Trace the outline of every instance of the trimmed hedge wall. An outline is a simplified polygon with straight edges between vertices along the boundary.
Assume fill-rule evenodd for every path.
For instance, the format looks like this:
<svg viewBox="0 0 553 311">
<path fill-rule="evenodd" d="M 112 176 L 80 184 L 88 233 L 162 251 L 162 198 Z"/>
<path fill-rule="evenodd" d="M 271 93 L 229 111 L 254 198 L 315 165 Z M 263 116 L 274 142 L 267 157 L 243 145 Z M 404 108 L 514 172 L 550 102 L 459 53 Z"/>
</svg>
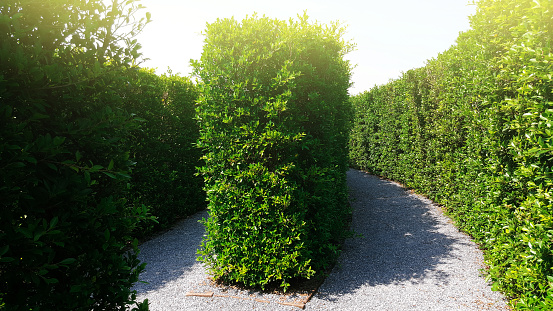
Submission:
<svg viewBox="0 0 553 311">
<path fill-rule="evenodd" d="M 145 265 L 137 260 L 137 237 L 167 227 L 175 220 L 205 207 L 205 194 L 202 190 L 202 178 L 194 175 L 202 151 L 193 145 L 200 134 L 194 118 L 197 89 L 189 80 L 175 75 L 157 76 L 150 70 L 140 69 L 132 65 L 139 55 L 134 35 L 148 22 L 148 18 L 136 19 L 135 14 L 142 7 L 132 1 L 107 5 L 102 1 L 25 1 L 1 2 L 0 8 L 0 310 L 148 310 L 148 302 L 138 303 L 132 289 Z M 112 33 L 118 23 L 129 23 L 128 33 Z"/>
<path fill-rule="evenodd" d="M 518 309 L 551 309 L 553 305 L 553 252 L 553 188 L 553 132 L 551 128 L 553 116 L 553 1 L 509 0 L 480 0 L 476 14 L 471 19 L 472 29 L 460 35 L 455 46 L 428 62 L 425 67 L 408 71 L 401 78 L 352 98 L 355 111 L 355 119 L 350 142 L 350 158 L 353 166 L 399 181 L 444 205 L 460 227 L 474 237 L 484 251 L 493 287 L 504 292 Z"/>
<path fill-rule="evenodd" d="M 131 288 L 145 266 L 136 259 L 136 245 L 131 237 L 132 230 L 145 216 L 144 211 L 130 208 L 123 197 L 131 164 L 124 140 L 139 125 L 130 114 L 120 108 L 121 98 L 118 93 L 119 75 L 138 56 L 137 47 L 129 40 L 147 23 L 146 19 L 136 21 L 127 33 L 111 34 L 113 25 L 128 18 L 131 22 L 138 7 L 131 0 L 112 8 L 101 1 L 10 1 L 0 4 L 0 221 L 0 305 L 7 310 L 109 310 L 148 309 L 148 303 L 137 303 Z M 116 40 L 116 35 L 130 44 Z"/>
<path fill-rule="evenodd" d="M 155 221 L 149 220 L 143 221 L 135 231 L 134 236 L 143 237 L 167 228 L 176 221 L 192 214 L 206 207 L 206 196 L 203 190 L 203 180 L 201 176 L 196 176 L 196 167 L 202 166 L 200 149 L 195 146 L 200 133 L 195 117 L 195 105 L 198 94 L 197 87 L 187 78 L 172 74 L 157 76 L 152 69 L 127 70 L 125 77 L 125 84 L 121 86 L 120 91 L 124 100 L 123 107 L 140 118 L 141 123 L 139 128 L 133 131 L 128 139 L 126 147 L 130 152 L 130 156 L 136 163 L 133 167 L 128 198 L 129 202 L 137 208 L 147 208 L 151 216 L 155 217 Z"/>
<path fill-rule="evenodd" d="M 243 283 L 248 286 L 263 286 L 276 282 L 286 290 L 293 278 L 308 278 L 328 267 L 338 254 L 338 242 L 346 232 L 346 218 L 349 213 L 346 187 L 348 118 L 351 112 L 347 90 L 350 84 L 350 65 L 341 57 L 352 48 L 342 40 L 343 29 L 336 24 L 327 27 L 309 22 L 307 16 L 288 22 L 254 16 L 239 22 L 233 19 L 220 20 L 207 26 L 205 44 L 201 60 L 194 62 L 195 73 L 201 80 L 201 94 L 197 109 L 197 116 L 201 134 L 199 144 L 205 151 L 205 166 L 200 170 L 204 177 L 210 216 L 205 222 L 207 232 L 200 259 L 208 265 L 215 278 Z"/>
</svg>

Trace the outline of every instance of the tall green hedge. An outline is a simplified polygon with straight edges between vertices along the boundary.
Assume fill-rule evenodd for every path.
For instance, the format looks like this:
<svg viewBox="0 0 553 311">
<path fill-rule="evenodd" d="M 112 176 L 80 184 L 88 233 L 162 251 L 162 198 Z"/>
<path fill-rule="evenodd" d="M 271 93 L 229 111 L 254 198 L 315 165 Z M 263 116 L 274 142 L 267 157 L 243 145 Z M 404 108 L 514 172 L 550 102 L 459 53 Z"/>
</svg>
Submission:
<svg viewBox="0 0 553 311">
<path fill-rule="evenodd" d="M 133 38 L 143 27 L 147 19 L 135 19 L 135 13 L 141 7 L 132 1 L 107 5 L 102 1 L 56 1 L 52 0 L 36 1 L 21 0 L 0 2 L 0 291 L 0 306 L 6 310 L 109 310 L 148 309 L 147 303 L 137 303 L 131 288 L 145 266 L 137 260 L 136 245 L 130 236 L 134 227 L 146 217 L 145 210 L 130 208 L 124 197 L 132 163 L 126 146 L 128 137 L 138 126 L 137 119 L 120 107 L 123 101 L 118 87 L 121 83 L 121 74 L 138 56 L 138 47 Z M 122 24 L 130 24 L 125 33 L 115 31 Z"/>
<path fill-rule="evenodd" d="M 471 21 L 472 29 L 460 35 L 456 45 L 428 62 L 425 67 L 408 71 L 401 78 L 352 98 L 355 111 L 355 119 L 350 140 L 350 158 L 353 166 L 400 181 L 444 205 L 462 229 L 471 234 L 484 250 L 490 279 L 494 288 L 504 292 L 518 309 L 551 309 L 553 305 L 553 259 L 552 170 L 553 132 L 551 128 L 553 113 L 553 45 L 553 0 L 481 0 Z"/>
<path fill-rule="evenodd" d="M 263 286 L 274 282 L 286 289 L 293 278 L 308 278 L 328 267 L 338 253 L 337 244 L 346 231 L 345 220 L 349 212 L 346 187 L 348 118 L 351 111 L 348 99 L 350 65 L 342 56 L 352 48 L 342 38 L 344 30 L 337 24 L 326 26 L 309 22 L 307 16 L 289 22 L 254 16 L 239 22 L 233 19 L 219 20 L 207 26 L 205 43 L 201 60 L 194 62 L 195 73 L 201 80 L 201 94 L 197 108 L 197 117 L 200 127 L 199 146 L 204 149 L 206 164 L 200 169 L 204 177 L 210 215 L 206 222 L 207 236 L 204 240 L 201 258 L 209 267 L 215 278 L 242 283 L 249 286 Z"/>
<path fill-rule="evenodd" d="M 159 76 L 150 69 L 134 69 L 126 70 L 120 91 L 124 100 L 122 107 L 140 118 L 140 126 L 130 133 L 126 147 L 130 152 L 131 159 L 136 163 L 133 167 L 128 198 L 130 203 L 137 208 L 147 207 L 150 214 L 155 217 L 155 221 L 143 221 L 135 231 L 135 236 L 141 237 L 169 227 L 177 220 L 206 207 L 202 176 L 196 176 L 196 167 L 200 166 L 201 150 L 195 146 L 200 132 L 195 117 L 195 105 L 198 94 L 197 87 L 187 78 L 170 73 Z"/>
</svg>

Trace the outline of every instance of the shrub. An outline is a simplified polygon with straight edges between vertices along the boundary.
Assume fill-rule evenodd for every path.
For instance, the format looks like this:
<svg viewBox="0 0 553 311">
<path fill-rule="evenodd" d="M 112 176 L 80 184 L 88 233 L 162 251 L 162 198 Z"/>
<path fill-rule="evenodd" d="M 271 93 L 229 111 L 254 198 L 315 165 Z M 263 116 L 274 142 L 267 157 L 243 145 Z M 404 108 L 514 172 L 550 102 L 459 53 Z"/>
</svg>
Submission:
<svg viewBox="0 0 553 311">
<path fill-rule="evenodd" d="M 512 304 L 520 309 L 550 309 L 553 305 L 551 283 L 553 279 L 551 201 L 551 141 L 550 121 L 553 84 L 551 78 L 551 55 L 553 7 L 551 1 L 480 0 L 476 14 L 471 19 L 472 29 L 460 35 L 456 45 L 428 62 L 426 67 L 408 71 L 399 79 L 353 98 L 356 114 L 350 144 L 350 157 L 353 165 L 400 181 L 445 205 L 460 227 L 472 235 L 485 251 L 485 255 L 494 289 L 499 289 L 513 299 Z"/>
<path fill-rule="evenodd" d="M 201 80 L 197 116 L 200 127 L 199 146 L 205 150 L 205 165 L 200 170 L 204 177 L 210 216 L 205 222 L 207 231 L 200 257 L 217 279 L 239 282 L 249 286 L 263 286 L 277 281 L 286 290 L 292 278 L 308 278 L 328 267 L 338 253 L 337 244 L 345 232 L 345 219 L 349 212 L 345 179 L 347 167 L 347 137 L 349 105 L 347 90 L 349 86 L 350 66 L 342 57 L 352 46 L 342 40 L 343 30 L 337 23 L 327 27 L 309 22 L 307 16 L 287 22 L 253 15 L 240 23 L 233 19 L 220 20 L 207 26 L 204 49 L 201 60 L 194 62 L 195 73 Z"/>
<path fill-rule="evenodd" d="M 136 41 L 131 40 L 148 19 L 134 20 L 134 15 L 139 8 L 133 1 L 107 6 L 101 1 L 46 1 L 5 1 L 0 4 L 0 166 L 0 222 L 0 301 L 6 310 L 125 310 L 135 303 L 140 310 L 148 309 L 147 303 L 137 303 L 130 288 L 138 279 L 138 275 L 144 267 L 136 258 L 137 247 L 130 237 L 131 230 L 145 217 L 145 210 L 130 208 L 123 197 L 130 171 L 129 150 L 124 148 L 129 132 L 137 127 L 137 121 L 120 107 L 122 100 L 117 89 L 119 73 L 138 57 Z M 119 24 L 131 22 L 127 33 L 116 33 Z"/>
</svg>

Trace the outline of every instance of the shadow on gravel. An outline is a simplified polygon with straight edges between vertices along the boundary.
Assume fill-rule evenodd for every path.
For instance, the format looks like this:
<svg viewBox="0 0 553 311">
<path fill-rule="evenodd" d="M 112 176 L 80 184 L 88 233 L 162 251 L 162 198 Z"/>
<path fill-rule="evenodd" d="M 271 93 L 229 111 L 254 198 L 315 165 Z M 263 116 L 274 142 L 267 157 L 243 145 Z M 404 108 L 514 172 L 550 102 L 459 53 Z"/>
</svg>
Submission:
<svg viewBox="0 0 553 311">
<path fill-rule="evenodd" d="M 455 260 L 452 251 L 466 243 L 459 238 L 458 234 L 448 234 L 446 224 L 443 220 L 439 221 L 437 207 L 428 200 L 411 194 L 399 185 L 356 170 L 349 170 L 348 175 L 348 183 L 350 190 L 350 199 L 353 210 L 352 230 L 363 236 L 345 241 L 340 260 L 319 291 L 319 297 L 325 300 L 334 301 L 334 297 L 354 292 L 362 286 L 375 286 L 408 282 L 419 283 L 426 277 L 439 284 L 447 285 L 449 274 L 436 267 L 448 260 Z"/>
<path fill-rule="evenodd" d="M 197 221 L 208 217 L 207 211 L 202 211 L 176 224 L 171 230 L 144 243 L 140 246 L 141 252 L 138 258 L 143 262 L 147 263 L 146 268 L 140 275 L 140 281 L 148 282 L 147 284 L 141 283 L 136 283 L 133 289 L 140 293 L 145 293 L 150 291 L 154 291 L 163 287 L 172 281 L 179 279 L 182 275 L 191 270 L 194 265 L 200 264 L 196 259 L 197 257 L 196 252 L 201 243 L 205 228 Z"/>
</svg>

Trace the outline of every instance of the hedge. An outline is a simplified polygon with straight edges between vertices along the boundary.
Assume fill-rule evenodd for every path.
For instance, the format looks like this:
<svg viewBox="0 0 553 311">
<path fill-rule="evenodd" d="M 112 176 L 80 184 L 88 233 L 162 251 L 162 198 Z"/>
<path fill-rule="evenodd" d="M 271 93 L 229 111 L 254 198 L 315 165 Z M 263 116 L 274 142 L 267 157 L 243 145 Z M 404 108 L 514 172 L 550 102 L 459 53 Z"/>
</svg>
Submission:
<svg viewBox="0 0 553 311">
<path fill-rule="evenodd" d="M 421 68 L 408 71 L 398 79 L 352 98 L 355 111 L 355 119 L 350 140 L 350 159 L 353 166 L 400 181 L 444 205 L 462 229 L 472 235 L 484 251 L 488 277 L 493 283 L 493 288 L 506 294 L 517 309 L 551 309 L 553 305 L 553 269 L 552 162 L 553 145 L 551 123 L 553 108 L 552 58 L 553 28 L 553 1 L 507 0 L 480 0 L 471 22 L 472 29 L 460 35 L 456 44 Z"/>
<path fill-rule="evenodd" d="M 139 303 L 131 289 L 145 265 L 137 260 L 137 243 L 131 236 L 133 230 L 146 216 L 146 210 L 133 208 L 124 200 L 132 162 L 125 146 L 130 135 L 139 125 L 138 119 L 120 107 L 123 101 L 120 93 L 121 75 L 139 55 L 137 45 L 133 38 L 147 22 L 148 18 L 136 18 L 135 14 L 141 7 L 132 1 L 107 5 L 100 1 L 23 1 L 3 1 L 0 5 L 0 169 L 0 224 L 0 306 L 7 310 L 148 310 L 148 302 Z M 129 22 L 126 33 L 114 32 L 118 24 Z"/>
<path fill-rule="evenodd" d="M 134 232 L 134 236 L 146 238 L 152 234 L 168 228 L 178 220 L 206 207 L 206 197 L 201 176 L 196 176 L 196 167 L 201 166 L 201 151 L 195 144 L 199 136 L 199 130 L 195 118 L 195 105 L 198 94 L 197 87 L 188 78 L 170 73 L 159 76 L 155 74 L 153 69 L 132 69 L 126 71 L 120 91 L 124 100 L 121 106 L 141 119 L 140 126 L 130 133 L 126 147 L 130 152 L 130 157 L 137 163 L 133 166 L 129 192 L 127 198 L 135 208 L 147 208 L 150 215 L 156 219 L 141 222 Z"/>
<path fill-rule="evenodd" d="M 286 289 L 292 280 L 310 278 L 317 272 L 323 272 L 337 256 L 339 239 L 346 233 L 346 219 L 349 213 L 345 175 L 347 168 L 347 140 L 350 108 L 348 97 L 350 64 L 342 58 L 352 47 L 342 39 L 344 29 L 337 24 L 327 26 L 309 22 L 305 15 L 289 22 L 254 16 L 239 22 L 233 19 L 218 20 L 207 26 L 204 49 L 200 60 L 193 62 L 195 75 L 200 78 L 201 95 L 198 101 L 197 116 L 200 127 L 199 145 L 204 151 L 205 166 L 201 167 L 208 199 L 209 217 L 205 222 L 207 234 L 203 242 L 200 259 L 206 264 L 216 279 L 240 283 L 249 286 L 265 286 L 275 284 Z"/>
</svg>

